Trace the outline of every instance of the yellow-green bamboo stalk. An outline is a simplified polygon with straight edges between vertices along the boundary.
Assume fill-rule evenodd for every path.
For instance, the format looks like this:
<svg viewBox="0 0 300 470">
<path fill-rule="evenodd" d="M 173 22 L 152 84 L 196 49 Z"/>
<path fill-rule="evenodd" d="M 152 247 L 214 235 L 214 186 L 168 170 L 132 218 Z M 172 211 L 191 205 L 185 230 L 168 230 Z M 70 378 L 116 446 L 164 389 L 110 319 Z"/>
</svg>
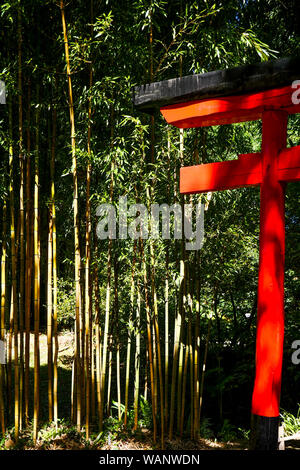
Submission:
<svg viewBox="0 0 300 470">
<path fill-rule="evenodd" d="M 199 279 L 196 279 L 196 301 L 195 310 L 196 314 L 195 337 L 195 341 L 194 364 L 194 437 L 197 439 L 199 436 L 199 408 L 200 394 L 199 371 L 199 367 L 200 345 L 200 284 Z M 199 265 L 199 256 L 195 257 L 198 261 L 197 265 Z"/>
<path fill-rule="evenodd" d="M 188 366 L 190 361 L 190 373 L 191 391 L 190 400 L 191 406 L 190 411 L 191 433 L 191 438 L 193 438 L 193 355 L 191 339 L 192 337 L 191 324 L 192 318 L 192 298 L 190 290 L 190 275 L 189 270 L 187 264 L 186 273 L 187 299 L 188 317 L 188 326 L 186 338 L 184 364 L 183 374 L 182 393 L 181 405 L 180 428 L 180 436 L 184 435 L 183 434 L 184 419 L 185 407 L 186 387 Z"/>
<path fill-rule="evenodd" d="M 121 421 L 122 414 L 121 411 L 121 382 L 120 359 L 120 350 L 119 331 L 119 327 L 118 314 L 119 310 L 118 297 L 118 261 L 115 257 L 114 270 L 114 310 L 116 330 L 117 334 L 116 335 L 116 359 L 117 391 L 118 413 L 118 420 Z"/>
<path fill-rule="evenodd" d="M 75 122 L 73 98 L 69 54 L 69 47 L 65 15 L 64 1 L 60 0 L 60 6 L 62 22 L 65 50 L 65 55 L 67 72 L 68 86 L 69 108 L 71 139 L 71 148 L 73 172 L 73 185 L 74 189 L 73 202 L 74 228 L 75 263 L 75 291 L 76 295 L 75 310 L 76 314 L 75 325 L 75 363 L 77 387 L 76 385 L 77 395 L 76 405 L 77 407 L 77 429 L 81 430 L 81 404 L 82 400 L 81 393 L 81 377 L 80 344 L 81 310 L 81 299 L 80 276 L 80 255 L 79 232 L 79 220 L 78 197 L 77 159 L 76 158 L 76 143 Z"/>
<path fill-rule="evenodd" d="M 186 386 L 187 378 L 188 360 L 189 356 L 188 339 L 188 333 L 187 331 L 186 338 L 186 344 L 182 346 L 184 358 L 183 369 L 182 393 L 181 402 L 180 412 L 179 423 L 179 433 L 182 438 L 183 432 L 184 418 L 185 406 Z"/>
<path fill-rule="evenodd" d="M 7 206 L 6 195 L 3 205 L 3 215 L 2 213 L 3 221 L 2 241 L 1 260 L 1 308 L 0 325 L 1 329 L 0 334 L 0 340 L 4 342 L 5 340 L 5 319 L 6 297 L 6 267 L 7 245 L 6 235 L 7 233 Z M 5 418 L 4 395 L 4 382 L 5 372 L 4 365 L 0 363 L 0 422 L 1 430 L 4 435 L 5 431 Z"/>
<path fill-rule="evenodd" d="M 154 300 L 154 327 L 156 339 L 157 349 L 158 370 L 159 376 L 160 395 L 161 421 L 161 446 L 163 450 L 165 446 L 164 435 L 164 398 L 163 383 L 162 362 L 161 357 L 160 338 L 158 320 L 158 312 L 156 292 L 154 287 L 151 288 L 154 290 L 153 298 Z"/>
<path fill-rule="evenodd" d="M 108 340 L 108 348 L 109 352 L 108 357 L 108 371 L 107 390 L 107 416 L 110 417 L 111 415 L 111 388 L 112 368 L 112 334 L 110 334 Z"/>
<path fill-rule="evenodd" d="M 54 346 L 53 369 L 53 415 L 54 421 L 57 426 L 58 420 L 58 370 L 57 366 L 58 358 L 58 351 L 59 345 L 58 345 L 57 322 L 57 254 L 56 231 L 56 217 L 55 194 L 55 177 L 54 173 L 55 169 L 55 159 L 56 137 L 56 127 L 57 115 L 56 106 L 54 104 L 52 116 L 52 134 L 51 157 L 50 176 L 51 174 L 51 205 L 52 227 L 52 262 L 53 274 L 52 272 L 53 280 L 53 328 Z M 57 86 L 57 75 L 56 77 L 56 88 Z"/>
<path fill-rule="evenodd" d="M 135 272 L 136 250 L 136 240 L 134 240 L 133 251 L 132 270 L 131 274 L 130 295 L 130 310 L 128 326 L 127 350 L 126 365 L 125 393 L 125 404 L 124 425 L 125 429 L 127 425 L 128 413 L 128 397 L 129 391 L 130 369 L 131 343 L 132 329 L 132 317 L 134 305 L 134 300 L 135 278 L 134 276 Z"/>
<path fill-rule="evenodd" d="M 169 406 L 168 393 L 168 388 L 169 382 L 168 378 L 169 372 L 169 247 L 167 244 L 166 253 L 166 267 L 165 290 L 165 367 L 164 371 L 165 383 L 164 411 L 165 415 L 165 427 L 167 426 L 168 420 L 168 410 Z"/>
<path fill-rule="evenodd" d="M 204 382 L 206 369 L 207 357 L 208 351 L 208 347 L 210 335 L 211 323 L 211 319 L 209 319 L 208 323 L 208 327 L 206 339 L 204 356 L 203 360 L 202 371 L 201 381 L 200 390 L 199 411 L 199 430 L 200 428 L 200 423 L 202 407 L 203 399 Z"/>
<path fill-rule="evenodd" d="M 20 353 L 19 376 L 19 384 L 20 388 L 19 395 L 19 404 L 20 408 L 19 413 L 19 423 L 20 429 L 22 429 L 23 407 L 23 364 L 24 342 L 24 338 L 23 334 L 24 328 L 24 270 L 25 266 L 24 251 L 24 165 L 23 142 L 23 117 L 22 94 L 22 35 L 21 12 L 21 3 L 19 0 L 18 5 L 18 16 L 17 21 L 18 25 L 17 29 L 18 45 L 18 95 L 19 139 L 19 155 L 20 177 L 19 209 L 20 227 L 19 249 L 20 255 L 20 266 L 19 289 L 20 294 L 19 299 L 19 316 L 20 338 Z"/>
<path fill-rule="evenodd" d="M 149 353 L 148 354 L 148 350 L 146 347 L 146 362 L 145 366 L 144 383 L 144 392 L 143 396 L 145 401 L 147 401 L 148 393 L 148 369 L 149 361 L 148 357 Z"/>
<path fill-rule="evenodd" d="M 15 220 L 13 174 L 13 158 L 12 133 L 12 104 L 10 99 L 9 104 L 9 134 L 10 139 L 9 148 L 9 188 L 10 210 L 10 229 L 11 251 L 11 267 L 12 277 L 11 304 L 10 327 L 10 342 L 13 334 L 14 342 L 14 379 L 15 383 L 14 402 L 15 439 L 17 440 L 19 436 L 19 372 L 18 349 L 18 323 L 17 300 L 17 295 L 16 250 Z M 11 349 L 11 343 L 9 347 Z"/>
<path fill-rule="evenodd" d="M 103 352 L 102 356 L 101 379 L 101 389 L 100 412 L 100 417 L 99 421 L 100 427 L 101 432 L 103 428 L 103 417 L 104 395 L 106 375 L 107 352 L 108 342 L 108 338 L 109 334 L 108 332 L 109 326 L 110 312 L 110 308 L 111 274 L 111 239 L 109 239 L 108 254 L 108 271 L 107 275 L 106 298 L 106 303 L 105 320 L 103 340 Z"/>
<path fill-rule="evenodd" d="M 89 355 L 90 349 L 90 320 L 91 314 L 90 291 L 90 264 L 91 250 L 90 246 L 91 240 L 91 219 L 90 196 L 91 174 L 91 119 L 92 107 L 91 94 L 88 101 L 88 138 L 87 140 L 88 160 L 86 178 L 86 248 L 85 271 L 85 372 L 86 394 L 86 438 L 89 439 L 90 431 L 90 388 L 91 384 L 90 371 L 90 359 Z M 91 91 L 93 76 L 92 71 L 92 67 L 90 67 L 89 88 Z"/>
<path fill-rule="evenodd" d="M 48 414 L 50 423 L 53 419 L 53 348 L 52 339 L 53 331 L 52 312 L 53 308 L 52 287 L 53 260 L 53 227 L 52 212 L 52 208 L 50 205 L 49 216 L 48 241 L 48 254 L 47 287 L 47 341 L 48 363 Z"/>
<path fill-rule="evenodd" d="M 95 297 L 95 330 L 96 346 L 95 344 L 96 352 L 95 350 L 96 356 L 96 380 L 97 402 L 97 406 L 99 425 L 99 429 L 100 427 L 101 403 L 101 365 L 102 361 L 101 352 L 101 338 L 100 315 L 100 307 L 99 292 L 98 275 L 97 264 L 96 260 L 97 260 L 98 247 L 97 242 L 97 238 L 95 238 L 95 262 L 93 270 L 93 282 Z"/>
<path fill-rule="evenodd" d="M 151 318 L 152 321 L 151 326 L 152 332 L 153 352 L 153 360 L 154 388 L 153 403 L 155 411 L 156 417 L 158 420 L 158 380 L 157 361 L 156 342 L 154 325 L 153 324 L 153 318 Z"/>
<path fill-rule="evenodd" d="M 34 186 L 34 406 L 33 429 L 33 439 L 36 443 L 38 431 L 39 409 L 39 330 L 40 286 L 40 249 L 39 226 L 39 127 L 40 107 L 36 107 L 36 118 L 35 122 L 36 128 L 35 159 Z M 39 99 L 39 86 L 37 89 L 37 103 Z"/>
<path fill-rule="evenodd" d="M 174 337 L 174 349 L 173 354 L 172 375 L 171 397 L 170 408 L 169 437 L 171 441 L 173 437 L 174 419 L 176 400 L 175 394 L 176 392 L 176 386 L 177 372 L 178 370 L 177 391 L 177 424 L 179 430 L 181 407 L 180 409 L 181 401 L 181 389 L 183 353 L 183 346 L 181 337 L 182 331 L 185 301 L 185 255 L 184 240 L 181 243 L 181 252 L 180 267 L 179 280 L 178 299 L 179 297 L 177 315 L 175 318 Z M 184 145 L 184 138 L 183 129 L 180 129 L 179 140 L 179 159 L 181 164 L 183 163 Z M 177 195 L 176 174 L 176 167 L 174 170 L 174 184 L 175 192 Z"/>
<path fill-rule="evenodd" d="M 27 115 L 27 126 L 26 133 L 27 137 L 26 148 L 27 153 L 26 164 L 26 212 L 25 216 L 26 236 L 26 246 L 25 277 L 25 364 L 24 387 L 24 410 L 26 427 L 28 426 L 29 420 L 29 371 L 30 367 L 29 363 L 30 359 L 30 318 L 31 296 L 32 268 L 32 239 L 33 241 L 32 232 L 33 227 L 32 212 L 31 181 L 31 137 L 30 133 L 31 105 L 31 84 L 29 80 L 28 87 L 28 93 L 27 98 L 28 102 Z"/>
<path fill-rule="evenodd" d="M 181 329 L 179 337 L 179 349 L 178 370 L 177 393 L 177 429 L 179 432 L 180 424 L 181 405 L 182 387 L 182 383 L 183 361 L 184 356 L 183 333 L 182 328 L 186 305 L 186 270 L 184 267 L 184 272 L 183 289 L 181 289 L 179 293 L 180 297 L 179 305 L 179 309 L 181 309 L 181 314 L 182 318 L 181 325 Z M 184 130 L 180 128 L 179 143 L 179 157 L 181 166 L 183 166 L 184 150 Z M 185 258 L 185 252 L 184 239 L 181 242 L 181 253 L 182 259 L 179 264 L 186 263 Z M 180 77 L 182 74 L 182 58 L 180 58 Z M 183 208 L 184 201 L 184 197 L 181 197 L 181 203 Z"/>
<path fill-rule="evenodd" d="M 110 317 L 110 313 L 111 305 L 110 307 L 111 287 L 111 278 L 112 256 L 112 239 L 109 237 L 108 246 L 107 271 L 106 301 L 105 316 L 105 321 L 103 337 L 102 361 L 101 372 L 101 394 L 100 415 L 99 417 L 100 431 L 102 431 L 103 427 L 104 396 L 105 392 L 106 374 L 107 352 L 108 343 L 109 335 Z M 111 163 L 110 195 L 110 204 L 113 200 L 114 184 L 114 179 L 115 161 L 113 156 Z M 114 104 L 112 104 L 111 109 L 111 149 L 113 144 L 114 130 Z M 109 406 L 109 400 L 108 403 Z"/>
<path fill-rule="evenodd" d="M 152 344 L 151 323 L 150 308 L 148 290 L 148 280 L 144 249 L 143 245 L 143 241 L 144 240 L 140 239 L 140 248 L 142 267 L 142 271 L 144 280 L 145 300 L 146 317 L 147 329 L 147 336 L 148 354 L 150 374 L 151 393 L 152 401 L 152 406 L 153 428 L 153 440 L 156 444 L 157 436 L 157 425 L 155 404 L 154 395 L 155 394 L 154 387 L 154 376 L 153 357 Z"/>
<path fill-rule="evenodd" d="M 187 286 L 187 297 L 188 319 L 188 350 L 190 369 L 190 401 L 191 405 L 190 412 L 190 431 L 191 439 L 194 439 L 194 405 L 193 407 L 194 401 L 194 355 L 192 339 L 193 302 L 193 285 L 190 273 L 190 269 L 188 267 Z M 192 203 L 192 197 L 191 195 L 190 203 Z"/>
<path fill-rule="evenodd" d="M 90 335 L 90 350 L 91 366 L 91 370 L 90 372 L 91 376 L 90 380 L 91 388 L 91 421 L 93 422 L 95 421 L 96 411 L 95 387 L 96 384 L 95 379 L 95 345 L 94 341 L 95 335 L 95 331 L 94 320 L 91 314 Z M 91 288 L 92 290 L 92 285 Z"/>
<path fill-rule="evenodd" d="M 157 363 L 158 365 L 159 382 L 160 392 L 161 420 L 161 446 L 164 450 L 164 404 L 163 381 L 161 356 L 160 339 L 158 321 L 158 312 L 157 297 L 155 283 L 155 266 L 154 247 L 153 238 L 150 241 L 150 254 L 151 270 L 150 274 L 151 282 L 151 293 L 154 312 L 153 321 L 153 326 L 154 330 L 153 335 L 153 357 L 154 379 L 154 402 L 155 410 L 157 411 Z M 151 1 L 149 12 L 149 37 L 150 53 L 149 62 L 150 82 L 152 82 L 154 77 L 153 72 L 153 6 Z M 154 164 L 155 156 L 155 122 L 153 114 L 151 117 L 151 124 L 150 128 L 151 132 L 150 151 L 150 156 L 152 165 Z M 147 197 L 148 209 L 154 198 L 154 191 L 155 181 L 153 178 L 151 188 L 151 194 L 148 186 L 147 191 Z"/>
</svg>

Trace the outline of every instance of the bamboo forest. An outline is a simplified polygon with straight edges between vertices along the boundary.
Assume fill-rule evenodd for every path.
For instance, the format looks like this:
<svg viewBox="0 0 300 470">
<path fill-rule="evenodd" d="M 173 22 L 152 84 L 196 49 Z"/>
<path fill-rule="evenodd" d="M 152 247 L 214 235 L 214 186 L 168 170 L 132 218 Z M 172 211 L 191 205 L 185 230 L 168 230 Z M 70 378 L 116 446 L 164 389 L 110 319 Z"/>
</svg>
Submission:
<svg viewBox="0 0 300 470">
<path fill-rule="evenodd" d="M 160 112 L 143 112 L 135 106 L 134 91 L 151 83 L 292 57 L 300 57 L 300 10 L 298 0 L 2 0 L 0 7 L 0 255 L 1 259 L 0 376 L 0 450 L 235 450 L 251 449 L 251 400 L 255 375 L 260 225 L 260 187 L 181 194 L 181 167 L 233 160 L 262 150 L 262 119 L 182 129 L 168 124 Z M 285 206 L 284 339 L 279 423 L 286 449 L 300 449 L 300 213 L 299 180 L 286 185 Z M 299 112 L 287 117 L 287 148 L 299 145 Z M 175 212 L 183 210 L 190 208 L 190 229 L 184 237 L 176 224 Z M 191 240 L 200 219 L 204 223 L 201 243 L 192 248 Z M 154 210 L 163 208 L 155 226 L 150 222 Z M 163 218 L 169 210 L 169 221 Z"/>
</svg>

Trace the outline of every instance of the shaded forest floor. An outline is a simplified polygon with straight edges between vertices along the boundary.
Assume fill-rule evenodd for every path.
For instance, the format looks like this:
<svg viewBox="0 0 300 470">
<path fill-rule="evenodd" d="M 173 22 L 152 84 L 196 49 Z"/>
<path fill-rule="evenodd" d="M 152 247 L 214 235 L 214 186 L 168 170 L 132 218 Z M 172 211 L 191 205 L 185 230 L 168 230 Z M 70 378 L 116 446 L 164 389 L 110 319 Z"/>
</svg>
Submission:
<svg viewBox="0 0 300 470">
<path fill-rule="evenodd" d="M 25 430 L 21 431 L 19 441 L 14 443 L 13 428 L 0 440 L 0 449 L 49 450 L 160 450 L 159 437 L 157 443 L 153 443 L 153 433 L 143 424 L 137 431 L 132 432 L 128 426 L 128 430 L 114 417 L 107 418 L 104 423 L 104 431 L 99 433 L 96 425 L 91 425 L 91 437 L 87 441 L 84 428 L 80 433 L 70 421 L 71 400 L 70 398 L 72 367 L 74 348 L 73 332 L 64 332 L 59 334 L 58 376 L 59 380 L 58 397 L 59 416 L 65 416 L 60 420 L 56 429 L 55 423 L 48 423 L 48 402 L 47 393 L 48 381 L 47 358 L 47 338 L 45 334 L 40 334 L 40 429 L 37 442 L 34 446 L 32 438 L 32 426 Z M 216 439 L 200 438 L 192 441 L 189 437 L 180 438 L 176 437 L 171 441 L 166 438 L 165 443 L 166 450 L 249 450 L 249 443 L 247 439 L 230 442 L 221 441 Z M 286 449 L 300 450 L 300 441 L 286 444 Z M 30 416 L 33 412 L 33 398 L 31 395 Z M 33 389 L 33 377 L 30 377 L 30 388 Z M 33 354 L 30 360 L 33 368 Z M 29 340 L 34 341 L 33 334 Z"/>
<path fill-rule="evenodd" d="M 32 441 L 32 434 L 29 430 L 21 433 L 20 438 L 17 444 L 14 442 L 12 437 L 8 435 L 0 448 L 10 450 L 20 449 L 25 450 L 119 450 L 123 451 L 130 450 L 160 450 L 159 441 L 155 444 L 152 438 L 152 432 L 146 429 L 141 429 L 135 433 L 127 432 L 121 429 L 115 434 L 106 433 L 102 438 L 96 437 L 86 440 L 84 432 L 78 433 L 73 426 L 60 426 L 56 432 L 54 425 L 50 424 L 48 427 L 44 427 L 40 432 L 38 441 L 35 446 Z M 166 450 L 180 451 L 181 450 L 248 450 L 246 443 L 238 442 L 219 442 L 206 439 L 201 439 L 194 441 L 187 439 L 174 438 L 171 442 L 166 438 L 165 447 Z"/>
</svg>

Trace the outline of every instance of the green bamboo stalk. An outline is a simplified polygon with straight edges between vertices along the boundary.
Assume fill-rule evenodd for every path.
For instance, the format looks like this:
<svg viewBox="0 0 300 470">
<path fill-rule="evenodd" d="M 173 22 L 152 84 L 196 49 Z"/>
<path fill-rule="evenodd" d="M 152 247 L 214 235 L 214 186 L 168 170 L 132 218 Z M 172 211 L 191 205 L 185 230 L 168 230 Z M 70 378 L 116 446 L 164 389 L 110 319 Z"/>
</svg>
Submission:
<svg viewBox="0 0 300 470">
<path fill-rule="evenodd" d="M 17 284 L 16 261 L 17 263 L 16 254 L 16 247 L 15 220 L 14 189 L 13 180 L 13 158 L 14 158 L 12 142 L 12 104 L 10 99 L 9 101 L 9 141 L 10 139 L 9 148 L 9 188 L 10 210 L 10 229 L 11 251 L 11 273 L 12 279 L 11 302 L 10 327 L 10 343 L 12 340 L 12 335 L 14 340 L 14 379 L 15 383 L 14 402 L 15 439 L 18 440 L 19 434 L 19 426 L 20 422 L 19 417 L 19 372 L 18 349 L 18 322 L 17 299 Z M 11 355 L 11 343 L 9 347 Z M 8 381 L 10 386 L 11 377 Z"/>
<path fill-rule="evenodd" d="M 53 418 L 57 427 L 58 421 L 58 365 L 57 367 L 58 359 L 58 351 L 59 347 L 58 343 L 57 324 L 57 253 L 56 230 L 56 216 L 55 193 L 55 162 L 56 140 L 57 112 L 56 105 L 53 106 L 52 121 L 52 134 L 51 157 L 50 175 L 51 179 L 51 206 L 52 228 L 52 255 L 53 257 L 52 262 L 53 274 L 52 272 L 53 280 L 53 328 L 54 346 L 53 369 Z M 56 74 L 55 85 L 55 89 L 57 89 L 57 76 Z"/>
<path fill-rule="evenodd" d="M 144 280 L 145 300 L 146 315 L 147 331 L 147 338 L 148 352 L 150 375 L 152 405 L 153 429 L 153 440 L 156 444 L 157 436 L 157 422 L 155 405 L 154 394 L 155 396 L 154 385 L 154 378 L 153 355 L 153 350 L 151 328 L 151 322 L 150 309 L 148 289 L 148 280 L 144 250 L 143 241 L 141 238 L 139 244 L 142 263 L 142 271 Z"/>
<path fill-rule="evenodd" d="M 31 188 L 31 137 L 30 133 L 31 113 L 31 83 L 29 80 L 28 85 L 28 91 L 27 98 L 28 102 L 27 115 L 27 127 L 26 132 L 27 138 L 26 149 L 27 153 L 26 164 L 26 212 L 25 216 L 26 234 L 26 253 L 25 272 L 26 276 L 25 285 L 25 364 L 24 387 L 24 403 L 25 423 L 27 427 L 29 423 L 29 382 L 30 360 L 30 317 L 31 303 L 32 271 L 33 245 L 32 247 L 33 237 L 32 201 Z"/>
<path fill-rule="evenodd" d="M 5 197 L 3 207 L 3 211 L 2 215 L 3 219 L 2 244 L 1 257 L 1 305 L 0 328 L 1 326 L 0 335 L 0 340 L 4 342 L 5 340 L 5 319 L 6 297 L 6 266 L 7 246 L 7 242 L 6 238 L 7 234 L 7 206 L 6 195 Z M 4 393 L 4 385 L 5 369 L 3 364 L 0 364 L 0 422 L 2 433 L 4 434 L 6 429 L 5 420 Z"/>
<path fill-rule="evenodd" d="M 19 394 L 19 423 L 20 429 L 22 429 L 23 409 L 23 366 L 24 344 L 24 286 L 25 288 L 24 279 L 25 262 L 24 255 L 24 165 L 23 142 L 23 117 L 22 94 L 22 31 L 21 8 L 21 3 L 19 0 L 18 5 L 17 28 L 18 50 L 18 111 L 19 151 L 20 182 L 19 201 L 20 236 L 19 241 L 20 265 L 19 288 L 19 318 L 20 338 L 19 361 Z"/>
<path fill-rule="evenodd" d="M 136 250 L 136 240 L 134 240 L 133 251 L 132 270 L 131 274 L 130 295 L 130 311 L 128 327 L 127 349 L 126 364 L 126 368 L 125 391 L 125 406 L 124 423 L 124 427 L 127 428 L 128 410 L 128 397 L 129 391 L 130 369 L 131 343 L 132 315 L 134 305 L 134 300 L 135 278 L 134 276 L 135 272 Z"/>
<path fill-rule="evenodd" d="M 199 410 L 199 422 L 198 426 L 200 431 L 200 423 L 203 400 L 203 397 L 204 383 L 206 368 L 208 350 L 208 346 L 209 342 L 211 325 L 211 319 L 209 319 L 207 333 L 206 339 L 204 356 L 202 368 L 202 372 L 200 390 Z"/>
<path fill-rule="evenodd" d="M 53 308 L 52 287 L 53 259 L 53 229 L 52 210 L 50 205 L 49 216 L 48 241 L 48 249 L 47 282 L 47 342 L 48 364 L 48 414 L 50 423 L 53 419 L 53 346 L 52 341 L 53 329 L 52 312 Z"/>
<path fill-rule="evenodd" d="M 34 407 L 33 430 L 33 439 L 36 443 L 38 431 L 39 409 L 39 337 L 40 293 L 40 248 L 39 225 L 39 133 L 40 111 L 39 105 L 36 109 L 36 118 L 35 123 L 36 127 L 35 162 L 34 185 Z M 39 101 L 39 85 L 37 88 L 37 104 Z"/>
<path fill-rule="evenodd" d="M 82 385 L 81 368 L 81 361 L 80 350 L 81 348 L 80 341 L 82 330 L 81 290 L 80 283 L 80 253 L 79 230 L 79 213 L 78 190 L 77 162 L 76 153 L 76 141 L 75 122 L 73 96 L 69 54 L 69 46 L 66 23 L 65 16 L 65 10 L 64 1 L 60 0 L 60 7 L 64 40 L 68 85 L 69 108 L 70 122 L 71 144 L 71 149 L 73 173 L 73 185 L 74 189 L 73 202 L 74 230 L 75 265 L 75 291 L 76 295 L 75 310 L 75 352 L 76 386 L 76 405 L 77 411 L 76 416 L 77 428 L 80 432 L 81 426 L 82 404 L 82 398 L 81 389 Z"/>
<path fill-rule="evenodd" d="M 194 365 L 194 437 L 197 439 L 199 436 L 199 408 L 200 394 L 199 371 L 200 344 L 200 283 L 199 279 L 196 279 L 196 301 L 195 310 L 196 314 L 195 337 L 195 342 Z M 199 265 L 199 257 L 197 256 L 198 261 L 197 265 Z"/>
<path fill-rule="evenodd" d="M 139 394 L 139 387 L 140 365 L 140 336 L 141 338 L 140 329 L 140 321 L 141 305 L 141 301 L 140 284 L 138 279 L 137 284 L 137 294 L 136 317 L 136 323 L 135 327 L 136 335 L 136 340 L 135 363 L 135 371 L 134 394 L 134 422 L 133 431 L 136 431 L 138 427 L 138 416 Z"/>
</svg>

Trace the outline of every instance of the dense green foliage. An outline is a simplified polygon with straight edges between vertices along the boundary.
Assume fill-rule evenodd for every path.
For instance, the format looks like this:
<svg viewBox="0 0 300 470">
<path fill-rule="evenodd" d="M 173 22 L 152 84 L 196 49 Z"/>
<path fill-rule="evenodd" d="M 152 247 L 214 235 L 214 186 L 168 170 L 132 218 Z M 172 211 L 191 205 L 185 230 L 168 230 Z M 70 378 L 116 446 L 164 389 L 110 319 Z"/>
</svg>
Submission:
<svg viewBox="0 0 300 470">
<path fill-rule="evenodd" d="M 158 80 L 264 60 L 299 54 L 299 9 L 297 0 L 235 0 L 163 1 L 153 0 L 93 1 L 92 20 L 89 1 L 71 0 L 66 6 L 75 114 L 79 194 L 81 258 L 84 263 L 86 191 L 88 100 L 92 103 L 91 155 L 92 175 L 91 201 L 92 209 L 92 265 L 98 271 L 101 324 L 104 324 L 106 293 L 108 241 L 99 240 L 95 248 L 98 203 L 109 202 L 112 171 L 114 178 L 113 202 L 117 207 L 119 196 L 127 195 L 129 205 L 139 201 L 147 205 L 147 188 L 151 187 L 153 200 L 158 203 L 178 201 L 179 166 L 202 162 L 220 161 L 237 158 L 238 154 L 259 151 L 261 141 L 261 122 L 256 122 L 184 131 L 184 161 L 180 159 L 178 129 L 169 128 L 160 116 L 155 117 L 154 163 L 151 159 L 151 135 L 150 118 L 137 112 L 132 105 L 132 86 L 150 81 L 151 56 L 153 60 L 153 80 Z M 254 374 L 259 228 L 259 188 L 247 188 L 213 194 L 205 214 L 205 242 L 200 252 L 185 252 L 191 291 L 195 290 L 195 279 L 200 282 L 200 360 L 202 364 L 209 320 L 211 327 L 206 369 L 202 415 L 210 419 L 220 436 L 232 438 L 230 423 L 243 427 L 249 427 L 250 405 Z M 21 7 L 22 29 L 22 83 L 24 142 L 25 148 L 27 127 L 32 142 L 25 158 L 34 158 L 36 109 L 40 110 L 39 129 L 41 273 L 41 331 L 46 327 L 47 234 L 50 191 L 50 154 L 53 108 L 57 109 L 57 129 L 55 170 L 57 245 L 59 288 L 59 320 L 61 328 L 73 328 L 74 310 L 74 245 L 72 205 L 73 189 L 66 69 L 59 7 L 54 0 L 10 0 L 1 3 L 0 12 L 1 37 L 0 78 L 6 82 L 7 102 L 12 102 L 15 161 L 14 175 L 16 215 L 18 210 L 19 166 L 17 162 L 18 128 L 17 47 L 17 9 Z M 286 271 L 285 294 L 286 316 L 282 396 L 282 407 L 292 413 L 296 413 L 300 387 L 300 366 L 291 363 L 291 343 L 299 337 L 300 260 L 299 187 L 294 183 L 288 185 L 286 201 Z M 115 240 L 112 246 L 113 267 L 118 274 L 118 300 L 111 299 L 112 320 L 110 326 L 113 356 L 112 400 L 116 401 L 115 354 L 117 344 L 121 345 L 122 403 L 124 395 L 126 348 L 129 324 L 133 240 Z M 170 357 L 173 352 L 174 321 L 179 298 L 181 241 L 155 241 L 155 284 L 157 292 L 160 334 L 162 345 L 164 341 L 166 250 L 169 254 L 169 327 Z M 3 228 L 2 207 L 7 196 L 8 174 L 8 106 L 0 106 L 0 228 Z M 144 280 L 139 264 L 136 275 L 142 287 L 141 331 L 143 339 L 141 350 L 141 396 L 143 391 L 146 362 L 146 320 L 144 310 Z M 288 146 L 299 144 L 299 115 L 289 119 Z M 194 330 L 197 311 L 194 297 L 191 315 L 186 314 L 184 336 L 190 321 Z M 150 243 L 146 242 L 145 247 L 150 287 Z M 189 420 L 189 386 L 187 386 L 186 422 Z M 153 29 L 153 45 L 148 45 L 151 18 Z M 89 87 L 89 67 L 93 68 L 93 86 Z M 130 384 L 130 409 L 132 405 L 133 378 Z M 8 297 L 10 292 L 11 272 L 8 268 Z M 9 320 L 9 302 L 7 302 L 6 326 Z M 134 358 L 132 354 L 132 377 L 134 373 Z M 171 145 L 168 157 L 168 137 Z M 90 27 L 94 23 L 92 38 Z M 206 194 L 201 200 L 207 202 Z"/>
</svg>

